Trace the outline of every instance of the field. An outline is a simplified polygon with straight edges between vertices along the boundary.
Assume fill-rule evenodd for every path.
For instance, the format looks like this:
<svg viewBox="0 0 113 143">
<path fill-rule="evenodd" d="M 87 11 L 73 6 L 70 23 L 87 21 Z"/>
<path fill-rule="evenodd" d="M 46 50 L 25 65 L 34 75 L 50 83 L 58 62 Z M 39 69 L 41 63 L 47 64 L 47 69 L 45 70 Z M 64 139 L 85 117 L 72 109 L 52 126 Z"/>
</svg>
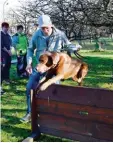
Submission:
<svg viewBox="0 0 113 143">
<path fill-rule="evenodd" d="M 26 112 L 26 95 L 25 97 L 26 84 L 28 79 L 19 79 L 16 75 L 16 66 L 14 63 L 11 68 L 11 77 L 12 83 L 9 85 L 3 84 L 3 89 L 4 89 L 6 93 L 1 97 L 1 130 L 2 128 L 1 137 L 1 141 L 4 142 L 17 142 L 21 141 L 30 135 L 31 129 L 30 123 L 22 123 L 20 122 L 20 118 L 24 116 Z M 94 45 L 89 43 L 85 44 L 83 50 L 80 51 L 80 54 L 85 57 L 84 61 L 88 63 L 89 67 L 89 71 L 87 76 L 84 81 L 84 86 L 90 87 L 103 88 L 113 90 L 113 80 L 111 79 L 113 68 L 113 42 L 109 42 L 109 44 L 106 44 L 105 49 L 108 49 L 103 52 L 95 52 L 93 51 L 94 47 Z M 54 137 L 52 136 L 48 136 L 44 135 L 37 141 L 48 141 L 55 142 L 55 141 L 59 142 L 63 141 L 67 141 L 69 140 Z M 60 83 L 64 85 L 77 86 L 77 83 L 75 83 L 70 79 Z"/>
</svg>

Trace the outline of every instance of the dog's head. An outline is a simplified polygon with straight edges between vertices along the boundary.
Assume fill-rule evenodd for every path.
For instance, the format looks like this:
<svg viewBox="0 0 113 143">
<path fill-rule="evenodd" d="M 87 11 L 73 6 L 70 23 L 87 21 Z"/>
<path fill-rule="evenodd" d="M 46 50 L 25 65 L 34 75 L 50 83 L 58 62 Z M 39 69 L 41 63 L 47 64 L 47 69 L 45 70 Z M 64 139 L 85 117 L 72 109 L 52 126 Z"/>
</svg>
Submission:
<svg viewBox="0 0 113 143">
<path fill-rule="evenodd" d="M 58 53 L 56 52 L 46 52 L 40 56 L 38 65 L 36 67 L 37 71 L 41 72 L 42 73 L 46 72 L 50 69 L 55 67 L 58 63 L 60 59 L 60 57 Z"/>
</svg>

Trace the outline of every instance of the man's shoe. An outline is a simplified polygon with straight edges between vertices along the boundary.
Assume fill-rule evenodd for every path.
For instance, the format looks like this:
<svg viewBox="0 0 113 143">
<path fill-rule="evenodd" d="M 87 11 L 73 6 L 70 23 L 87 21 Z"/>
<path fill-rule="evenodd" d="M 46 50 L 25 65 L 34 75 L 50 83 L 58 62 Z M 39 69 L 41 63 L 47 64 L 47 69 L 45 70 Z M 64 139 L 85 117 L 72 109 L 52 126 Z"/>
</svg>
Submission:
<svg viewBox="0 0 113 143">
<path fill-rule="evenodd" d="M 27 113 L 24 117 L 20 119 L 21 122 L 25 122 L 26 123 L 31 121 L 31 114 L 29 113 Z"/>
</svg>

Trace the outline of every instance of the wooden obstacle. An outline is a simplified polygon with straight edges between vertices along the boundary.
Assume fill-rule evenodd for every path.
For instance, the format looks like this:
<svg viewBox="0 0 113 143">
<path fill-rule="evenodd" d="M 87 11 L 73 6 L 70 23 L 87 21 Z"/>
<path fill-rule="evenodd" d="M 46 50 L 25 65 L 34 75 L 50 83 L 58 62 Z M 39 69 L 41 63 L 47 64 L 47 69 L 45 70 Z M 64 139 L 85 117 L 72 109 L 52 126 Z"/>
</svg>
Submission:
<svg viewBox="0 0 113 143">
<path fill-rule="evenodd" d="M 27 138 L 27 141 L 32 141 L 41 135 L 41 133 L 52 135 L 77 141 L 113 141 L 113 91 L 111 90 L 100 89 L 81 87 L 75 87 L 59 85 L 52 85 L 46 90 L 37 94 L 34 92 L 32 104 L 32 132 L 31 137 Z"/>
</svg>

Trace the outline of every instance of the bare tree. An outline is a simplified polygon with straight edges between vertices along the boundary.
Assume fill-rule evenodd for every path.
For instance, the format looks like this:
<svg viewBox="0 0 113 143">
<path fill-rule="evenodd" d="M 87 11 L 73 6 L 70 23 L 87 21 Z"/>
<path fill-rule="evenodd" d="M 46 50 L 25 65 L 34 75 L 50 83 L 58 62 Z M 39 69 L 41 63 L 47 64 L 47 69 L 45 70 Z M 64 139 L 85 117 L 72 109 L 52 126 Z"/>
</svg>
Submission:
<svg viewBox="0 0 113 143">
<path fill-rule="evenodd" d="M 102 36 L 96 33 L 99 33 L 94 29 L 98 29 L 97 28 L 102 30 L 101 27 L 104 27 L 106 34 L 110 35 L 111 34 L 112 36 L 113 22 L 113 0 L 47 0 L 49 1 L 43 0 L 28 0 L 26 4 L 24 4 L 22 0 L 21 2 L 21 6 L 15 11 L 13 11 L 16 19 L 17 23 L 22 23 L 25 27 L 25 32 L 28 33 L 30 25 L 37 22 L 38 15 L 45 14 L 51 15 L 50 16 L 54 24 L 60 29 L 64 31 L 69 39 L 72 40 L 90 39 L 95 37 L 97 34 L 97 37 Z M 102 31 L 101 34 L 103 33 Z"/>
</svg>

